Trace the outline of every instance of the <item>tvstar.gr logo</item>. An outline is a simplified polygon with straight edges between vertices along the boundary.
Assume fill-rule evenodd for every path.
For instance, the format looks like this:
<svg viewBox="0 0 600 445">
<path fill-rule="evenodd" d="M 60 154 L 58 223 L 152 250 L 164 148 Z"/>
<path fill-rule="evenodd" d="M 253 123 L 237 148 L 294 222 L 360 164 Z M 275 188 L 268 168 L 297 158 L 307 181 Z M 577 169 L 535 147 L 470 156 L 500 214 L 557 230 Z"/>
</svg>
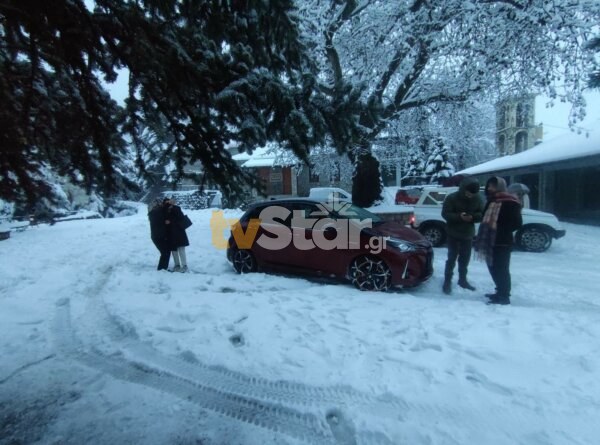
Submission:
<svg viewBox="0 0 600 445">
<path fill-rule="evenodd" d="M 262 248 L 268 250 L 280 250 L 292 245 L 295 249 L 306 251 L 316 249 L 324 250 L 343 249 L 358 249 L 364 247 L 374 254 L 380 253 L 386 246 L 386 237 L 373 236 L 369 238 L 365 246 L 361 246 L 361 230 L 372 228 L 372 218 L 360 219 L 349 203 L 334 202 L 325 204 L 316 204 L 316 209 L 309 214 L 304 210 L 291 210 L 285 207 L 277 205 L 270 205 L 263 208 L 260 212 L 258 218 L 252 218 L 242 224 L 238 219 L 226 219 L 222 210 L 213 212 L 210 222 L 212 237 L 212 244 L 219 249 L 226 249 L 228 242 L 225 236 L 226 230 L 230 228 L 237 247 L 241 249 L 250 249 L 255 243 Z"/>
</svg>

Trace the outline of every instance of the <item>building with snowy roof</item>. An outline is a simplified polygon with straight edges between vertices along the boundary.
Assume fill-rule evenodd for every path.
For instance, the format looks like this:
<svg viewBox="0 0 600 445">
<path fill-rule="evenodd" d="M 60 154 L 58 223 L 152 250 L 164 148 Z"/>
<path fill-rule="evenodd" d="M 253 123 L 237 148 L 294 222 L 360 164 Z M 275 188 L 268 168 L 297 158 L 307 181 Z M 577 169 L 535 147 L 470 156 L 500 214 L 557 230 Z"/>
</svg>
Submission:
<svg viewBox="0 0 600 445">
<path fill-rule="evenodd" d="M 587 105 L 587 116 L 572 129 L 567 127 L 570 107 L 568 104 L 559 104 L 552 107 L 545 107 L 547 99 L 539 97 L 535 101 L 538 125 L 529 125 L 536 127 L 543 123 L 543 140 L 529 148 L 506 150 L 507 146 L 520 147 L 516 140 L 504 142 L 504 153 L 512 153 L 478 165 L 456 172 L 461 175 L 472 175 L 478 177 L 482 182 L 495 175 L 504 177 L 508 183 L 520 182 L 525 184 L 531 189 L 530 198 L 532 208 L 552 212 L 562 219 L 590 223 L 600 224 L 600 143 L 600 93 L 587 93 L 586 97 Z M 507 118 L 502 113 L 498 119 Z M 516 132 L 511 136 L 516 137 Z"/>
</svg>

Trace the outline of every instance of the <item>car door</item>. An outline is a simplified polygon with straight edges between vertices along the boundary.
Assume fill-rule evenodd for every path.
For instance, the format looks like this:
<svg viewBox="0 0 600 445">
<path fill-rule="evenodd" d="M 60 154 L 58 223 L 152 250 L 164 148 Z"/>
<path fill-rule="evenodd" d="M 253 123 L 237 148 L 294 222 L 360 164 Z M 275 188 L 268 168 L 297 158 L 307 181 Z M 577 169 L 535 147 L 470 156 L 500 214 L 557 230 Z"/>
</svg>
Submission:
<svg viewBox="0 0 600 445">
<path fill-rule="evenodd" d="M 293 241 L 292 254 L 294 263 L 297 267 L 324 275 L 339 274 L 344 251 L 338 248 L 341 244 L 337 242 L 336 238 L 344 235 L 339 228 L 334 217 L 325 206 L 314 203 L 295 203 L 293 207 L 294 214 L 291 223 Z"/>
<path fill-rule="evenodd" d="M 260 225 L 253 248 L 254 253 L 263 261 L 275 267 L 284 266 L 289 266 L 292 262 L 290 249 L 292 248 L 292 239 L 290 225 L 291 216 L 292 214 L 288 204 L 284 203 L 273 203 L 262 208 L 260 215 Z"/>
</svg>

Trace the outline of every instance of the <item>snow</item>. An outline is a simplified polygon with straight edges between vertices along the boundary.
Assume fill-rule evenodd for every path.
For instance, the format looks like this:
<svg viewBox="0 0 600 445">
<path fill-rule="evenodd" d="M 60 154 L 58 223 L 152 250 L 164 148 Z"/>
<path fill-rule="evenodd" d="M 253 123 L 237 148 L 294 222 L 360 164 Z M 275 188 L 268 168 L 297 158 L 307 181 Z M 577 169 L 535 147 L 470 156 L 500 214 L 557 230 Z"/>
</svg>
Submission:
<svg viewBox="0 0 600 445">
<path fill-rule="evenodd" d="M 574 133 L 560 135 L 549 141 L 541 143 L 523 152 L 512 155 L 500 157 L 490 161 L 457 172 L 457 174 L 475 174 L 505 170 L 529 166 L 562 161 L 596 155 L 600 154 L 600 131 L 592 131 L 588 137 Z"/>
<path fill-rule="evenodd" d="M 244 152 L 232 156 L 233 159 L 238 162 L 242 162 L 242 167 L 247 168 L 269 167 L 280 166 L 292 166 L 298 164 L 299 160 L 292 154 L 283 153 L 281 149 L 276 148 L 273 144 L 268 144 L 264 147 L 258 147 L 250 154 Z"/>
<path fill-rule="evenodd" d="M 513 444 L 596 443 L 599 436 L 600 396 L 600 305 L 598 294 L 597 250 L 589 247 L 600 244 L 600 228 L 566 223 L 567 235 L 542 254 L 515 252 L 513 256 L 513 306 L 485 306 L 483 294 L 493 289 L 485 264 L 472 259 L 469 276 L 477 292 L 456 288 L 450 297 L 440 292 L 446 249 L 435 249 L 434 277 L 418 288 L 381 294 L 360 292 L 348 284 L 258 273 L 239 276 L 211 242 L 211 210 L 185 211 L 195 223 L 188 231 L 191 244 L 187 251 L 191 274 L 157 272 L 158 253 L 150 241 L 145 205 L 137 215 L 119 218 L 61 222 L 12 233 L 11 238 L 0 242 L 3 260 L 0 275 L 0 443 L 290 444 L 313 443 L 445 444 L 458 443 Z M 239 217 L 240 211 L 225 211 L 225 218 Z"/>
<path fill-rule="evenodd" d="M 559 136 L 573 133 L 568 125 L 572 106 L 570 103 L 553 100 L 546 96 L 542 95 L 538 95 L 535 99 L 535 124 L 543 124 L 543 141 L 549 141 Z M 576 131 L 580 131 L 584 134 L 600 126 L 600 91 L 591 90 L 585 92 L 583 96 L 586 102 L 586 117 L 581 121 L 576 123 L 575 127 Z"/>
</svg>

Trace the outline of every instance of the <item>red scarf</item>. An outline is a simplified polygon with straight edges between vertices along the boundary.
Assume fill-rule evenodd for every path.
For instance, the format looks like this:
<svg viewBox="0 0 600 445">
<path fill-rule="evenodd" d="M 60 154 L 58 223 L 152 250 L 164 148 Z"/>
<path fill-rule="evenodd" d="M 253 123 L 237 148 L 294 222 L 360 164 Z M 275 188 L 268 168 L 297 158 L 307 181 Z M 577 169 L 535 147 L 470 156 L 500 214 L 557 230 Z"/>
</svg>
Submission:
<svg viewBox="0 0 600 445">
<path fill-rule="evenodd" d="M 495 245 L 497 229 L 497 222 L 501 207 L 503 202 L 515 202 L 522 205 L 516 196 L 505 192 L 496 192 L 491 198 L 480 225 L 474 246 L 478 259 L 485 259 L 486 263 L 491 266 L 493 262 L 493 249 Z"/>
</svg>

